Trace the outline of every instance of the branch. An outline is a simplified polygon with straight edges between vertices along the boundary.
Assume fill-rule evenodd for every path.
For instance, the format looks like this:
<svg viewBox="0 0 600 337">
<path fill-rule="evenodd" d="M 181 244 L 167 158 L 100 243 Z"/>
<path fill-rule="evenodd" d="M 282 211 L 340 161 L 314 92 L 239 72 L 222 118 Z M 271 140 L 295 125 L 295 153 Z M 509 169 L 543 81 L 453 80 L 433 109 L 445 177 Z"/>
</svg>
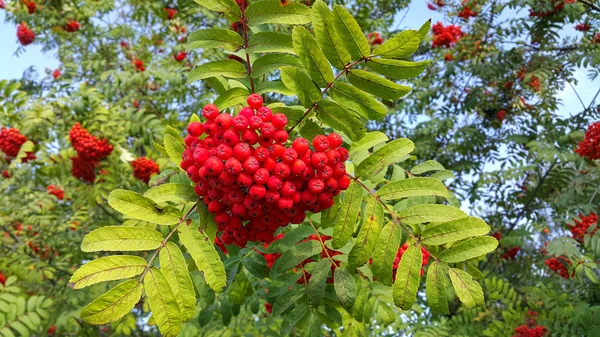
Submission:
<svg viewBox="0 0 600 337">
<path fill-rule="evenodd" d="M 324 88 L 321 93 L 321 98 L 329 91 L 341 76 L 347 73 L 350 69 L 358 64 L 363 61 L 365 61 L 373 57 L 373 55 L 361 58 L 360 60 L 356 61 L 344 66 L 344 70 L 340 71 L 336 76 L 333 81 Z M 303 115 L 294 126 L 293 126 L 288 130 L 288 134 L 290 134 L 308 115 L 314 108 L 316 108 L 319 102 L 315 102 L 312 106 L 307 109 Z"/>
<path fill-rule="evenodd" d="M 151 267 L 153 262 L 162 248 L 164 248 L 170 238 L 178 229 L 183 222 L 187 220 L 187 219 L 196 208 L 198 203 L 194 203 L 194 205 L 190 209 L 180 220 L 171 231 L 163 240 L 158 248 L 154 252 L 147 264 L 145 268 L 138 281 L 138 282 L 142 282 L 145 276 Z"/>
<path fill-rule="evenodd" d="M 244 45 L 243 47 L 245 51 L 246 56 L 247 68 L 251 86 L 251 93 L 255 93 L 255 89 L 254 80 L 252 76 L 252 66 L 250 60 L 250 55 L 248 52 L 248 36 L 247 32 L 248 28 L 248 24 L 246 14 L 246 2 L 242 1 L 241 9 L 242 11 L 242 17 L 241 17 Z"/>
<path fill-rule="evenodd" d="M 588 0 L 580 0 L 580 2 L 592 9 L 596 11 L 600 12 L 600 7 L 597 6 L 592 3 L 587 1 Z"/>
<path fill-rule="evenodd" d="M 332 258 L 329 253 L 327 248 L 324 244 L 320 237 L 320 234 L 317 229 L 312 222 L 308 216 L 307 219 L 310 224 L 316 233 L 318 237 L 318 241 L 319 241 L 322 247 L 322 249 L 326 254 L 329 260 L 331 261 L 332 265 L 336 265 L 335 261 Z"/>
</svg>

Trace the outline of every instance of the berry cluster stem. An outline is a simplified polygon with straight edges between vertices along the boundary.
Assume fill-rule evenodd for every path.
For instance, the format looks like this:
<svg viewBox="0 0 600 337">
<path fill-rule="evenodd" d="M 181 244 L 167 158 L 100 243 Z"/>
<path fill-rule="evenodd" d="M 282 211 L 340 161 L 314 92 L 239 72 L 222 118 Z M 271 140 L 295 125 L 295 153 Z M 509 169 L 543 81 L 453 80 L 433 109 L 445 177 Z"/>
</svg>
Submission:
<svg viewBox="0 0 600 337">
<path fill-rule="evenodd" d="M 241 18 L 243 35 L 244 43 L 244 48 L 246 56 L 247 67 L 251 88 L 251 94 L 255 93 L 255 87 L 254 80 L 252 76 L 252 67 L 250 57 L 248 50 L 249 45 L 248 42 L 248 24 L 246 14 L 246 5 L 244 1 L 242 1 L 241 8 L 242 12 L 242 16 Z"/>
<path fill-rule="evenodd" d="M 367 56 L 369 57 L 364 57 L 357 61 L 355 61 L 344 66 L 344 69 L 337 74 L 332 82 L 327 85 L 321 92 L 321 98 L 329 91 L 338 80 L 340 78 L 345 74 L 349 72 L 350 69 L 358 64 L 363 61 L 366 61 L 374 56 Z M 289 135 L 309 114 L 314 108 L 316 108 L 319 102 L 315 102 L 313 105 L 308 108 L 300 119 L 287 131 Z"/>
<path fill-rule="evenodd" d="M 421 243 L 420 239 L 411 232 L 406 226 L 402 224 L 400 219 L 396 215 L 389 207 L 388 205 L 384 203 L 378 195 L 377 195 L 361 181 L 356 177 L 352 175 L 347 173 L 346 175 L 352 180 L 358 184 L 365 190 L 389 213 L 392 218 L 393 223 L 394 223 L 401 228 L 406 232 L 408 236 L 415 240 L 416 243 L 429 253 L 432 258 L 437 262 L 440 262 L 439 258 L 433 254 L 430 250 Z"/>
<path fill-rule="evenodd" d="M 158 255 L 158 254 L 166 245 L 170 238 L 178 229 L 183 222 L 187 220 L 187 219 L 196 208 L 197 206 L 197 201 L 190 209 L 179 221 L 167 236 L 163 240 L 158 248 L 154 252 L 147 264 L 145 268 L 138 281 L 140 283 L 142 282 L 145 276 L 150 269 L 154 260 Z"/>
</svg>

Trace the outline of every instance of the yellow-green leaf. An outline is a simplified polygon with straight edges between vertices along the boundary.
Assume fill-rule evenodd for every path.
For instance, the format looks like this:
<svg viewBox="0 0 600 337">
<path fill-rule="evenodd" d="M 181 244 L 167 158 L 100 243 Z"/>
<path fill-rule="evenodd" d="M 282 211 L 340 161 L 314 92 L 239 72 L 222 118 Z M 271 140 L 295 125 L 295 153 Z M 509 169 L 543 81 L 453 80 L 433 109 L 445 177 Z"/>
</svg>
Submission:
<svg viewBox="0 0 600 337">
<path fill-rule="evenodd" d="M 448 198 L 449 192 L 442 182 L 434 178 L 416 177 L 414 178 L 394 181 L 385 185 L 375 193 L 384 200 L 395 200 L 409 197 L 420 196 L 436 196 Z"/>
<path fill-rule="evenodd" d="M 420 281 L 420 273 L 422 262 L 422 252 L 420 246 L 416 244 L 410 244 L 408 248 L 402 256 L 397 270 L 396 277 L 393 287 L 393 293 L 394 303 L 399 307 L 405 310 L 409 310 L 415 302 Z"/>
<path fill-rule="evenodd" d="M 449 309 L 446 291 L 446 280 L 442 265 L 438 261 L 434 261 L 429 267 L 426 279 L 426 292 L 427 300 L 432 312 L 442 314 L 449 314 Z"/>
<path fill-rule="evenodd" d="M 201 228 L 194 222 L 190 222 L 181 225 L 178 230 L 180 239 L 194 260 L 199 270 L 203 272 L 207 283 L 214 291 L 220 291 L 226 286 L 226 275 L 224 266 L 211 240 Z"/>
<path fill-rule="evenodd" d="M 239 50 L 244 43 L 242 37 L 236 32 L 229 29 L 213 28 L 209 28 L 192 32 L 188 38 L 187 51 L 200 48 L 221 48 L 226 50 L 235 51 Z"/>
<path fill-rule="evenodd" d="M 172 161 L 178 166 L 179 166 L 182 160 L 182 155 L 185 149 L 176 139 L 176 138 L 169 134 L 165 134 L 163 142 L 166 151 Z"/>
<path fill-rule="evenodd" d="M 80 289 L 97 283 L 128 278 L 141 274 L 147 266 L 147 261 L 141 257 L 129 255 L 113 255 L 98 258 L 87 263 L 80 267 L 72 276 L 69 281 L 69 286 L 75 289 Z"/>
<path fill-rule="evenodd" d="M 482 288 L 477 281 L 473 280 L 472 276 L 465 271 L 455 268 L 449 268 L 449 275 L 454 289 L 460 301 L 469 309 L 484 304 L 484 296 Z"/>
<path fill-rule="evenodd" d="M 467 217 L 467 214 L 455 207 L 446 205 L 436 204 L 424 204 L 422 205 L 416 205 L 402 211 L 397 214 L 403 224 L 409 225 L 413 225 L 427 223 L 435 223 L 446 222 Z"/>
<path fill-rule="evenodd" d="M 110 226 L 106 226 L 97 229 L 89 233 L 85 236 L 81 245 L 81 249 L 85 252 L 104 251 L 139 251 L 152 250 L 158 248 L 164 239 L 161 233 L 153 229 L 140 227 Z"/>
<path fill-rule="evenodd" d="M 280 33 L 272 32 L 258 32 L 250 37 L 249 42 L 248 50 L 253 53 L 283 53 L 294 54 L 293 45 L 291 37 L 289 34 Z"/>
<path fill-rule="evenodd" d="M 321 303 L 324 294 L 325 288 L 325 283 L 331 269 L 331 262 L 329 259 L 325 258 L 316 263 L 313 267 L 311 277 L 308 283 L 307 290 L 309 302 L 313 308 L 318 308 Z"/>
<path fill-rule="evenodd" d="M 132 191 L 119 189 L 116 189 L 111 192 L 108 198 L 108 202 L 111 207 L 123 214 L 135 219 L 142 220 L 161 225 L 171 225 L 178 222 L 182 216 L 182 212 L 173 207 L 160 207 L 152 200 Z"/>
<path fill-rule="evenodd" d="M 368 179 L 385 169 L 391 164 L 397 163 L 403 160 L 407 159 L 407 157 L 415 148 L 414 144 L 411 140 L 404 138 L 397 139 L 387 144 L 378 150 L 372 155 L 368 157 L 360 163 L 356 170 L 356 177 L 364 179 Z"/>
<path fill-rule="evenodd" d="M 219 60 L 217 61 L 213 61 L 199 65 L 190 71 L 187 77 L 187 83 L 190 84 L 199 80 L 205 79 L 210 77 L 221 76 L 229 78 L 243 78 L 247 76 L 247 70 L 243 64 L 234 60 Z"/>
<path fill-rule="evenodd" d="M 373 132 L 366 133 L 365 136 L 358 141 L 357 142 L 353 142 L 349 150 L 350 156 L 355 154 L 364 150 L 368 150 L 374 146 L 388 141 L 390 139 L 384 133 L 377 131 L 371 131 Z"/>
<path fill-rule="evenodd" d="M 399 248 L 402 237 L 402 232 L 399 226 L 396 225 L 392 222 L 388 222 L 381 232 L 373 253 L 373 261 L 372 266 L 373 274 L 379 282 L 381 282 L 386 285 L 392 285 L 392 278 L 393 264 Z"/>
<path fill-rule="evenodd" d="M 350 110 L 348 110 L 331 100 L 325 99 L 318 104 L 318 108 L 316 116 L 320 120 L 333 128 L 333 129 L 341 131 L 353 141 L 358 141 L 366 134 L 366 128 L 357 114 Z"/>
<path fill-rule="evenodd" d="M 332 243 L 333 249 L 338 249 L 346 245 L 353 233 L 356 225 L 362 202 L 363 187 L 354 181 L 353 180 L 344 195 L 343 200 L 340 205 L 339 211 L 333 233 Z"/>
<path fill-rule="evenodd" d="M 193 316 L 196 305 L 195 291 L 193 285 L 186 263 L 184 256 L 178 246 L 172 242 L 168 242 L 166 246 L 160 251 L 159 258 L 162 272 L 170 286 L 174 296 L 180 308 L 182 322 L 188 322 Z"/>
<path fill-rule="evenodd" d="M 345 7 L 338 5 L 334 5 L 333 10 L 333 23 L 338 36 L 339 36 L 343 45 L 354 60 L 359 60 L 370 55 L 370 47 L 369 43 L 355 18 L 352 15 Z"/>
<path fill-rule="evenodd" d="M 194 191 L 194 187 L 188 184 L 176 183 L 165 183 L 152 188 L 146 191 L 143 196 L 152 200 L 157 203 L 167 202 L 170 201 L 174 202 L 185 201 L 197 201 L 199 197 Z"/>
<path fill-rule="evenodd" d="M 291 66 L 285 66 L 280 68 L 281 75 L 281 79 L 285 86 L 296 94 L 304 106 L 308 108 L 322 99 L 322 93 L 318 86 L 303 72 Z"/>
<path fill-rule="evenodd" d="M 301 69 L 302 65 L 299 59 L 293 55 L 273 53 L 262 56 L 255 60 L 252 67 L 252 77 L 257 78 L 261 77 L 266 74 L 272 71 L 279 70 L 279 68 L 285 66 L 289 66 Z"/>
<path fill-rule="evenodd" d="M 438 255 L 439 259 L 447 263 L 456 263 L 465 261 L 474 258 L 482 256 L 496 249 L 498 245 L 498 241 L 494 238 L 490 236 L 480 236 L 482 237 L 477 237 L 463 241 L 442 252 Z"/>
<path fill-rule="evenodd" d="M 363 219 L 363 223 L 356 239 L 353 247 L 348 257 L 348 264 L 352 267 L 357 267 L 361 266 L 367 262 L 371 256 L 381 232 L 384 218 L 384 213 L 383 208 L 379 202 L 373 197 L 369 197 L 366 204 Z"/>
<path fill-rule="evenodd" d="M 178 335 L 181 329 L 182 320 L 180 308 L 176 300 L 168 281 L 160 270 L 152 267 L 145 276 L 144 281 L 144 286 L 148 302 L 154 318 L 161 334 L 166 337 L 174 337 Z"/>
<path fill-rule="evenodd" d="M 406 30 L 396 35 L 378 47 L 374 49 L 373 54 L 388 58 L 399 59 L 405 58 L 413 54 L 417 49 L 421 39 L 418 31 L 414 30 Z"/>
<path fill-rule="evenodd" d="M 228 21 L 232 22 L 236 22 L 240 20 L 241 16 L 241 11 L 239 6 L 235 0 L 193 0 L 198 4 L 208 9 L 216 12 L 224 16 Z"/>
<path fill-rule="evenodd" d="M 387 114 L 387 109 L 384 105 L 369 94 L 347 83 L 339 82 L 332 86 L 329 92 L 332 98 L 343 107 L 357 112 L 364 117 L 371 120 L 381 120 Z"/>
<path fill-rule="evenodd" d="M 329 8 L 323 1 L 319 0 L 312 7 L 312 17 L 314 32 L 318 43 L 330 63 L 337 69 L 344 69 L 344 66 L 351 62 L 351 57 L 347 50 L 343 47 L 341 39 L 338 36 L 333 23 L 333 16 Z"/>
<path fill-rule="evenodd" d="M 347 72 L 347 80 L 353 85 L 362 90 L 369 93 L 382 98 L 392 100 L 396 100 L 408 94 L 412 90 L 409 86 L 400 85 L 371 72 L 358 69 L 354 69 Z"/>
<path fill-rule="evenodd" d="M 217 98 L 214 103 L 218 108 L 220 110 L 224 110 L 228 108 L 239 104 L 243 104 L 247 98 L 250 93 L 248 89 L 244 87 L 235 87 L 226 91 Z"/>
<path fill-rule="evenodd" d="M 345 308 L 349 310 L 354 305 L 356 298 L 357 293 L 356 286 L 354 280 L 348 271 L 344 269 L 340 268 L 336 268 L 334 272 L 334 286 L 336 294 L 341 305 Z"/>
<path fill-rule="evenodd" d="M 143 289 L 142 284 L 136 280 L 128 280 L 116 286 L 90 303 L 81 311 L 80 318 L 85 322 L 96 325 L 101 325 L 117 321 L 130 312 L 141 297 Z"/>
<path fill-rule="evenodd" d="M 490 231 L 490 227 L 481 219 L 474 217 L 467 217 L 456 220 L 426 227 L 421 236 L 422 242 L 428 245 L 441 245 L 465 239 L 471 237 L 485 235 Z"/>
<path fill-rule="evenodd" d="M 321 87 L 325 87 L 334 81 L 334 75 L 330 65 L 322 50 L 321 50 L 314 37 L 309 33 L 307 29 L 301 26 L 296 26 L 293 30 L 292 35 L 293 45 L 297 55 L 312 79 L 316 83 Z"/>
<path fill-rule="evenodd" d="M 306 24 L 310 22 L 310 9 L 305 5 L 295 2 L 290 2 L 287 6 L 282 6 L 279 0 L 264 0 L 262 1 L 254 2 L 246 9 L 246 14 L 249 26 L 255 26 L 263 24 Z"/>
<path fill-rule="evenodd" d="M 426 67 L 432 62 L 428 60 L 416 62 L 411 61 L 377 58 L 366 60 L 366 64 L 369 68 L 378 73 L 393 79 L 407 79 L 416 77 L 421 74 Z"/>
</svg>

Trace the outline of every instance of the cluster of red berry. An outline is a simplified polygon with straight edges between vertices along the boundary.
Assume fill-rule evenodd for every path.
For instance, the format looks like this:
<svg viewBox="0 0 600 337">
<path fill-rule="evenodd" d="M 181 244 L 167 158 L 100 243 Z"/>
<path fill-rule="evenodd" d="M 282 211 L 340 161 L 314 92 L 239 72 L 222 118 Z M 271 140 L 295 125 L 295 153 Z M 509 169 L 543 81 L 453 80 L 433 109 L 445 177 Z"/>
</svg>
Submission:
<svg viewBox="0 0 600 337">
<path fill-rule="evenodd" d="M 304 241 L 313 240 L 318 240 L 325 249 L 322 249 L 320 255 L 321 259 L 325 259 L 332 258 L 334 256 L 342 254 L 341 252 L 333 250 L 329 248 L 324 243 L 332 238 L 326 235 L 318 235 L 314 234 L 310 236 Z M 311 262 L 315 262 L 314 260 L 309 258 L 300 263 L 297 267 L 301 269 L 302 275 L 296 282 L 298 284 L 308 284 L 311 277 L 311 274 L 307 272 L 304 268 L 306 264 Z M 336 268 L 340 267 L 340 261 L 335 260 L 331 259 L 335 262 L 331 266 L 331 272 L 326 282 L 332 285 L 334 281 L 333 276 Z"/>
<path fill-rule="evenodd" d="M 59 78 L 61 75 L 61 73 L 59 69 L 55 69 L 52 74 L 52 75 L 55 80 Z"/>
<path fill-rule="evenodd" d="M 578 155 L 582 157 L 586 157 L 590 160 L 595 160 L 600 159 L 600 122 L 596 122 L 591 124 L 586 132 L 585 137 L 583 141 L 579 142 L 578 147 L 573 151 L 579 154 Z"/>
<path fill-rule="evenodd" d="M 1 283 L 4 287 L 6 284 L 7 277 L 1 272 L 0 273 L 0 285 Z"/>
<path fill-rule="evenodd" d="M 87 182 L 93 182 L 95 178 L 95 169 L 103 159 L 110 155 L 113 150 L 113 146 L 109 144 L 107 139 L 100 140 L 92 135 L 77 122 L 70 131 L 69 136 L 73 147 L 77 153 L 77 156 L 71 158 L 72 162 L 72 175 L 75 177 Z"/>
<path fill-rule="evenodd" d="M 348 151 L 342 147 L 342 138 L 334 132 L 328 136 L 320 135 L 313 140 L 314 152 L 305 138 L 297 138 L 288 146 L 288 132 L 284 130 L 288 121 L 286 115 L 279 113 L 273 114 L 269 107 L 264 106 L 261 95 L 251 94 L 247 100 L 249 106 L 242 109 L 238 116 L 233 117 L 226 113 L 219 113 L 217 106 L 210 104 L 203 107 L 203 115 L 207 120 L 204 124 L 197 122 L 190 123 L 181 165 L 196 185 L 195 190 L 207 205 L 209 212 L 213 213 L 224 243 L 245 246 L 248 241 L 271 242 L 275 230 L 290 223 L 298 224 L 305 220 L 305 211 L 317 213 L 334 205 L 333 197 L 349 187 L 350 181 L 346 174 L 345 162 L 349 156 Z M 242 226 L 242 221 L 249 221 L 246 225 Z"/>
<path fill-rule="evenodd" d="M 445 26 L 440 22 L 436 22 L 432 27 L 433 35 L 432 48 L 441 47 L 449 48 L 455 45 L 458 40 L 465 35 L 462 31 L 461 27 L 456 25 L 449 25 Z"/>
<path fill-rule="evenodd" d="M 281 254 L 276 252 L 272 253 L 263 253 L 259 251 L 257 252 L 262 255 L 263 255 L 267 263 L 267 267 L 270 269 L 278 258 L 282 255 Z M 270 245 L 271 244 L 275 241 L 283 238 L 285 234 L 281 233 L 274 237 L 273 242 L 270 243 L 266 242 L 263 245 L 265 249 L 268 249 Z"/>
<path fill-rule="evenodd" d="M 8 170 L 3 170 L 2 172 L 2 176 L 6 179 L 10 178 L 10 172 L 9 174 Z"/>
<path fill-rule="evenodd" d="M 5 2 L 4 0 L 0 0 L 0 9 L 5 9 Z"/>
<path fill-rule="evenodd" d="M 175 17 L 178 12 L 176 9 L 169 8 L 165 7 L 164 9 L 163 7 L 163 11 L 165 11 L 167 15 L 167 19 L 170 20 L 171 20 Z"/>
<path fill-rule="evenodd" d="M 473 12 L 470 8 L 469 6 L 465 6 L 457 13 L 457 17 L 467 20 L 471 18 L 477 16 L 477 12 Z"/>
<path fill-rule="evenodd" d="M 177 54 L 174 54 L 173 56 L 176 61 L 179 62 L 183 61 L 187 56 L 187 53 L 182 51 Z"/>
<path fill-rule="evenodd" d="M 72 19 L 71 19 L 65 24 L 64 29 L 64 30 L 71 33 L 80 30 L 80 23 Z"/>
<path fill-rule="evenodd" d="M 575 30 L 583 32 L 586 32 L 590 30 L 591 29 L 591 25 L 587 23 L 579 23 L 575 26 Z"/>
<path fill-rule="evenodd" d="M 501 123 L 505 120 L 506 116 L 506 111 L 504 110 L 499 110 L 496 115 L 496 119 Z"/>
<path fill-rule="evenodd" d="M 22 22 L 21 24 L 17 26 L 17 36 L 20 43 L 24 46 L 31 44 L 34 41 L 35 37 L 35 33 L 31 30 L 30 30 L 25 22 Z"/>
<path fill-rule="evenodd" d="M 507 249 L 505 253 L 502 255 L 501 256 L 502 259 L 509 260 L 514 260 L 519 251 L 520 251 L 521 247 L 517 246 L 515 246 Z"/>
<path fill-rule="evenodd" d="M 546 18 L 554 15 L 560 12 L 564 9 L 565 4 L 572 4 L 576 2 L 576 0 L 565 0 L 559 2 L 555 0 L 543 0 L 538 2 L 538 6 L 542 7 L 546 6 L 547 2 L 551 1 L 554 5 L 553 9 L 550 10 L 546 9 L 542 9 L 538 11 L 532 9 L 528 10 L 530 11 L 529 17 L 535 17 Z"/>
<path fill-rule="evenodd" d="M 64 190 L 52 184 L 49 184 L 47 188 L 48 193 L 49 193 L 56 196 L 59 200 L 63 200 L 64 198 Z"/>
<path fill-rule="evenodd" d="M 444 6 L 445 6 L 444 0 L 435 0 L 432 2 L 428 2 L 427 5 L 428 9 L 432 10 L 436 10 Z"/>
<path fill-rule="evenodd" d="M 562 278 L 569 279 L 571 276 L 568 271 L 568 269 L 567 265 L 571 265 L 571 261 L 567 258 L 563 256 L 558 256 L 560 257 L 552 257 L 546 260 L 545 263 L 550 269 L 558 273 Z"/>
<path fill-rule="evenodd" d="M 515 334 L 511 337 L 542 337 L 546 335 L 548 331 L 546 327 L 542 326 L 537 326 L 537 312 L 529 310 L 527 314 L 527 323 L 518 327 L 514 329 Z"/>
<path fill-rule="evenodd" d="M 578 240 L 580 242 L 584 242 L 584 237 L 588 232 L 589 227 L 593 225 L 598 223 L 598 217 L 595 213 L 591 213 L 587 216 L 583 216 L 581 213 L 579 216 L 581 220 L 574 219 L 574 225 L 569 225 L 569 229 L 572 234 L 574 239 Z M 593 235 L 597 232 L 598 228 L 596 228 L 589 234 Z"/>
<path fill-rule="evenodd" d="M 18 129 L 14 128 L 10 128 L 2 127 L 0 130 L 0 149 L 7 157 L 11 158 L 15 158 L 18 154 L 22 145 L 27 141 L 27 137 L 21 134 Z"/>
<path fill-rule="evenodd" d="M 395 281 L 397 271 L 398 267 L 403 255 L 409 247 L 409 243 L 405 243 L 404 245 L 400 247 L 395 258 L 393 266 L 393 280 Z M 422 260 L 421 277 L 424 273 L 424 268 L 428 263 L 430 255 L 428 251 L 422 247 L 420 247 L 422 254 L 423 258 Z"/>
<path fill-rule="evenodd" d="M 158 164 L 151 159 L 144 156 L 137 159 L 131 162 L 133 169 L 133 173 L 134 177 L 142 181 L 148 185 L 150 178 L 153 174 L 161 173 Z"/>
<path fill-rule="evenodd" d="M 367 34 L 367 38 L 371 46 L 381 45 L 383 43 L 383 39 L 380 34 L 379 32 L 372 32 Z"/>
<path fill-rule="evenodd" d="M 35 2 L 33 1 L 29 1 L 25 0 L 23 3 L 27 8 L 29 14 L 34 14 L 36 10 L 37 6 Z"/>
<path fill-rule="evenodd" d="M 131 63 L 135 66 L 137 70 L 141 72 L 145 71 L 146 67 L 145 69 L 144 61 L 139 59 L 136 57 L 134 57 Z"/>
</svg>

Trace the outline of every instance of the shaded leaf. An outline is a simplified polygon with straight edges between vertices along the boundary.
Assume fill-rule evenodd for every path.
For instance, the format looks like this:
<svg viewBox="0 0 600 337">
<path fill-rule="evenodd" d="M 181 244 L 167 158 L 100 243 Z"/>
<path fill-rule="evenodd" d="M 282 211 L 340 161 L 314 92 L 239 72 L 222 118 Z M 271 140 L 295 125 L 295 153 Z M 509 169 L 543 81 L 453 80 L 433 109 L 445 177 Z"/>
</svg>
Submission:
<svg viewBox="0 0 600 337">
<path fill-rule="evenodd" d="M 301 26 L 296 26 L 293 30 L 292 35 L 293 45 L 297 55 L 312 79 L 316 83 L 321 87 L 325 87 L 334 81 L 334 75 L 330 65 L 322 50 L 319 47 L 314 37 L 309 33 L 307 29 Z"/>
<path fill-rule="evenodd" d="M 402 233 L 400 227 L 396 225 L 392 222 L 388 222 L 381 232 L 374 249 L 372 266 L 373 274 L 378 281 L 386 285 L 392 285 L 392 274 L 394 261 L 398 251 L 402 237 Z"/>
<path fill-rule="evenodd" d="M 344 66 L 351 62 L 351 57 L 347 50 L 343 46 L 341 40 L 337 34 L 333 22 L 333 16 L 329 8 L 324 2 L 319 0 L 312 7 L 312 20 L 316 39 L 323 52 L 331 64 L 338 69 L 344 69 Z"/>
<path fill-rule="evenodd" d="M 195 292 L 185 259 L 181 251 L 177 245 L 172 242 L 168 242 L 166 246 L 159 252 L 159 258 L 161 270 L 171 289 L 180 309 L 182 322 L 187 322 L 193 317 L 196 306 L 196 299 Z"/>
<path fill-rule="evenodd" d="M 324 100 L 319 103 L 317 113 L 317 118 L 331 127 L 344 133 L 349 138 L 354 141 L 360 140 L 365 135 L 366 129 L 364 125 L 361 121 L 358 115 L 351 111 L 346 109 L 335 102 L 330 100 Z"/>
<path fill-rule="evenodd" d="M 345 308 L 349 310 L 353 306 L 356 299 L 357 290 L 356 289 L 356 285 L 353 278 L 347 270 L 340 268 L 336 268 L 334 274 L 334 286 L 336 294 L 341 305 Z"/>
<path fill-rule="evenodd" d="M 370 55 L 370 47 L 369 43 L 355 18 L 352 15 L 345 7 L 338 5 L 333 5 L 333 22 L 336 31 L 341 40 L 342 44 L 354 60 L 359 60 Z"/>
<path fill-rule="evenodd" d="M 443 270 L 443 268 L 440 262 L 434 261 L 429 267 L 426 280 L 426 294 L 429 305 L 433 313 L 444 314 L 449 314 L 449 309 L 446 291 L 446 279 Z"/>
<path fill-rule="evenodd" d="M 381 120 L 387 114 L 387 108 L 372 96 L 362 91 L 347 83 L 340 82 L 332 86 L 329 92 L 332 98 L 341 105 L 346 108 L 357 112 L 367 119 L 374 120 Z"/>
<path fill-rule="evenodd" d="M 449 271 L 450 278 L 454 289 L 461 302 L 469 309 L 484 304 L 484 296 L 482 288 L 477 281 L 473 280 L 471 275 L 464 271 L 456 268 L 450 268 Z"/>
<path fill-rule="evenodd" d="M 354 181 L 352 181 L 349 187 L 344 194 L 344 197 L 339 209 L 333 233 L 332 243 L 333 249 L 338 249 L 344 246 L 348 241 L 354 232 L 361 206 L 362 200 L 363 189 L 359 184 Z"/>
</svg>

